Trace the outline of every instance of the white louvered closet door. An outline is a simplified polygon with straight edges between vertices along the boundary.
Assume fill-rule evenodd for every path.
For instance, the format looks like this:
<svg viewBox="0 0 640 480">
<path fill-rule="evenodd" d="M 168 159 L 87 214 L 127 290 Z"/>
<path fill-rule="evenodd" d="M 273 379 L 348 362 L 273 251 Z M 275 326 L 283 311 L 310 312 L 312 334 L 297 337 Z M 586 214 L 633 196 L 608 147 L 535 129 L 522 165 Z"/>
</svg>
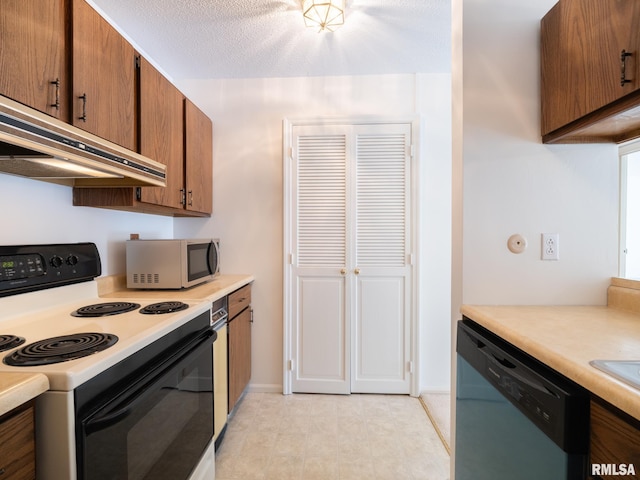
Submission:
<svg viewBox="0 0 640 480">
<path fill-rule="evenodd" d="M 409 393 L 410 385 L 409 364 L 410 344 L 409 317 L 410 267 L 407 263 L 409 247 L 410 124 L 395 125 L 321 125 L 292 127 L 292 167 L 290 199 L 291 242 L 289 296 L 292 300 L 291 343 L 291 384 L 293 392 L 334 393 L 348 394 L 352 392 Z"/>
<path fill-rule="evenodd" d="M 350 394 L 350 368 L 348 298 L 346 267 L 349 262 L 347 244 L 348 231 L 347 216 L 348 183 L 347 178 L 347 156 L 349 127 L 330 127 L 301 126 L 293 128 L 292 143 L 292 223 L 293 242 L 291 287 L 292 309 L 292 388 L 294 392 Z"/>
<path fill-rule="evenodd" d="M 410 393 L 410 295 L 411 289 L 410 240 L 410 154 L 411 124 L 393 125 L 354 126 L 355 142 L 354 201 L 351 215 L 354 225 L 354 284 L 352 306 L 351 391 L 361 393 Z"/>
</svg>

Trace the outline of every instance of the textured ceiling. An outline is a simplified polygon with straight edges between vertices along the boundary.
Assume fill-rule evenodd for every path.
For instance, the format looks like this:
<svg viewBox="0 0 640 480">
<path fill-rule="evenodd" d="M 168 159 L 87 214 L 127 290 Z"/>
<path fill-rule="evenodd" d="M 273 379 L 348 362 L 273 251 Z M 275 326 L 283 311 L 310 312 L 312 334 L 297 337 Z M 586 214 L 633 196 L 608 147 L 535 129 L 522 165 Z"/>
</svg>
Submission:
<svg viewBox="0 0 640 480">
<path fill-rule="evenodd" d="M 88 0 L 116 24 L 140 49 L 173 78 L 240 78 L 351 75 L 405 73 L 433 73 L 450 72 L 451 19 L 450 0 L 347 0 L 345 24 L 334 33 L 320 33 L 304 26 L 300 0 Z"/>
</svg>

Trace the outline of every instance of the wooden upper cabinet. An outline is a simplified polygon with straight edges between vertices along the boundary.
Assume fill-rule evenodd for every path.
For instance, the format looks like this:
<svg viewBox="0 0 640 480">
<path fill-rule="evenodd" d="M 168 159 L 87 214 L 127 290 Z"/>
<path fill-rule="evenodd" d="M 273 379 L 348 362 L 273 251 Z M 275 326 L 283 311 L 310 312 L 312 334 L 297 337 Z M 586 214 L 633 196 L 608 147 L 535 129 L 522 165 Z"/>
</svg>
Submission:
<svg viewBox="0 0 640 480">
<path fill-rule="evenodd" d="M 145 59 L 141 56 L 140 61 L 140 153 L 166 165 L 167 181 L 167 187 L 145 187 L 141 189 L 140 201 L 177 208 L 182 208 L 182 204 L 184 188 L 184 128 L 183 107 L 184 95 Z"/>
<path fill-rule="evenodd" d="M 640 115 L 636 112 L 629 113 L 640 105 L 640 2 L 625 0 L 560 0 L 541 21 L 541 122 L 543 141 L 547 143 L 558 142 L 603 142 L 620 141 L 637 136 L 640 131 Z"/>
<path fill-rule="evenodd" d="M 89 206 L 173 216 L 198 217 L 210 216 L 212 211 L 212 121 L 184 96 L 145 59 L 140 58 L 140 149 L 142 154 L 151 157 L 167 166 L 167 187 L 73 188 L 73 204 L 77 206 Z"/>
<path fill-rule="evenodd" d="M 103 18 L 84 0 L 72 0 L 72 46 L 73 68 L 72 124 L 82 129 L 137 152 L 136 83 L 135 51 L 132 46 Z"/>
<path fill-rule="evenodd" d="M 186 209 L 190 211 L 212 214 L 212 121 L 190 101 L 185 98 L 185 167 Z"/>
<path fill-rule="evenodd" d="M 65 0 L 1 0 L 0 33 L 0 94 L 32 107 L 62 120 L 68 120 L 68 103 L 69 81 L 67 73 L 68 67 L 65 54 L 66 38 L 66 19 Z"/>
</svg>

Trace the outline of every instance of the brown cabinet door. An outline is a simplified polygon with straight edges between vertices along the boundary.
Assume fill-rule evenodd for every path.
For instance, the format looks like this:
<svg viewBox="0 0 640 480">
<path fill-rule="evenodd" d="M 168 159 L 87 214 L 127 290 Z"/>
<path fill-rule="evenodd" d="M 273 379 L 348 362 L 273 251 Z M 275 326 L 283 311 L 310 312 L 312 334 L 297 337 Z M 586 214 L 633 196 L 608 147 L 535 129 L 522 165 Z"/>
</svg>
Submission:
<svg viewBox="0 0 640 480">
<path fill-rule="evenodd" d="M 575 66 L 570 71 L 570 81 L 581 94 L 575 105 L 581 107 L 575 112 L 576 118 L 607 105 L 637 89 L 640 84 L 634 71 L 637 63 L 638 47 L 637 29 L 640 10 L 638 2 L 623 0 L 570 0 L 568 41 L 571 46 L 569 56 L 577 61 L 568 63 Z M 631 53 L 631 57 L 625 58 L 626 82 L 621 82 L 622 61 L 621 56 L 623 51 Z"/>
<path fill-rule="evenodd" d="M 0 94 L 30 106 L 40 111 L 64 120 L 68 119 L 68 92 L 70 91 L 65 58 L 65 0 L 2 0 L 0 19 L 0 83 Z"/>
<path fill-rule="evenodd" d="M 149 203 L 177 208 L 182 208 L 182 190 L 184 186 L 183 99 L 183 94 L 145 59 L 140 57 L 140 153 L 166 165 L 167 187 L 141 187 L 141 201 Z"/>
<path fill-rule="evenodd" d="M 35 480 L 35 447 L 34 424 L 34 410 L 31 405 L 26 408 L 21 408 L 0 418 L 0 466 L 1 478 L 17 480 Z"/>
<path fill-rule="evenodd" d="M 228 325 L 228 355 L 229 359 L 228 363 L 229 375 L 229 413 L 233 410 L 235 404 L 250 381 L 251 375 L 251 308 L 246 308 L 238 315 L 230 321 Z"/>
<path fill-rule="evenodd" d="M 228 295 L 228 314 L 230 319 L 237 317 L 235 316 L 251 304 L 251 284 L 247 284 Z"/>
<path fill-rule="evenodd" d="M 542 133 L 546 134 L 612 103 L 640 88 L 640 47 L 640 3 L 626 0 L 561 0 L 541 21 L 541 57 Z M 632 54 L 624 60 L 626 81 L 621 83 L 623 50 Z"/>
<path fill-rule="evenodd" d="M 98 136 L 109 140 L 133 151 L 137 151 L 136 132 L 136 105 L 135 52 L 132 46 L 105 20 L 90 6 L 83 0 L 73 0 L 72 17 L 73 92 L 72 99 L 72 124 Z"/>
<path fill-rule="evenodd" d="M 626 470 L 630 464 L 634 464 L 636 469 L 640 467 L 640 421 L 620 412 L 614 412 L 613 407 L 603 405 L 598 401 L 591 401 L 590 449 L 589 465 L 624 465 Z M 607 480 L 619 478 L 619 475 L 606 475 L 601 472 L 600 476 L 593 477 Z M 640 471 L 636 471 L 633 478 L 638 478 Z"/>
<path fill-rule="evenodd" d="M 212 214 L 212 121 L 190 101 L 185 99 L 185 154 L 186 200 L 186 210 Z"/>
</svg>

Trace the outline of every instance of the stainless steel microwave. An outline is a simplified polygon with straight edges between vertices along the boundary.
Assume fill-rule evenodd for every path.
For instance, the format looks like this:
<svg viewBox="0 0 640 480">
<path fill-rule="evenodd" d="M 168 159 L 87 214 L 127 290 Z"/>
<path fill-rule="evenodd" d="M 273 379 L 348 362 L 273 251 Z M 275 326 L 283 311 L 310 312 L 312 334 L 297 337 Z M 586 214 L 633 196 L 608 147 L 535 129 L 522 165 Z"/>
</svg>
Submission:
<svg viewBox="0 0 640 480">
<path fill-rule="evenodd" d="M 142 240 L 126 241 L 126 255 L 127 287 L 142 289 L 178 289 L 187 288 L 212 279 L 219 274 L 220 260 L 220 252 L 219 239 L 172 239 Z"/>
</svg>

